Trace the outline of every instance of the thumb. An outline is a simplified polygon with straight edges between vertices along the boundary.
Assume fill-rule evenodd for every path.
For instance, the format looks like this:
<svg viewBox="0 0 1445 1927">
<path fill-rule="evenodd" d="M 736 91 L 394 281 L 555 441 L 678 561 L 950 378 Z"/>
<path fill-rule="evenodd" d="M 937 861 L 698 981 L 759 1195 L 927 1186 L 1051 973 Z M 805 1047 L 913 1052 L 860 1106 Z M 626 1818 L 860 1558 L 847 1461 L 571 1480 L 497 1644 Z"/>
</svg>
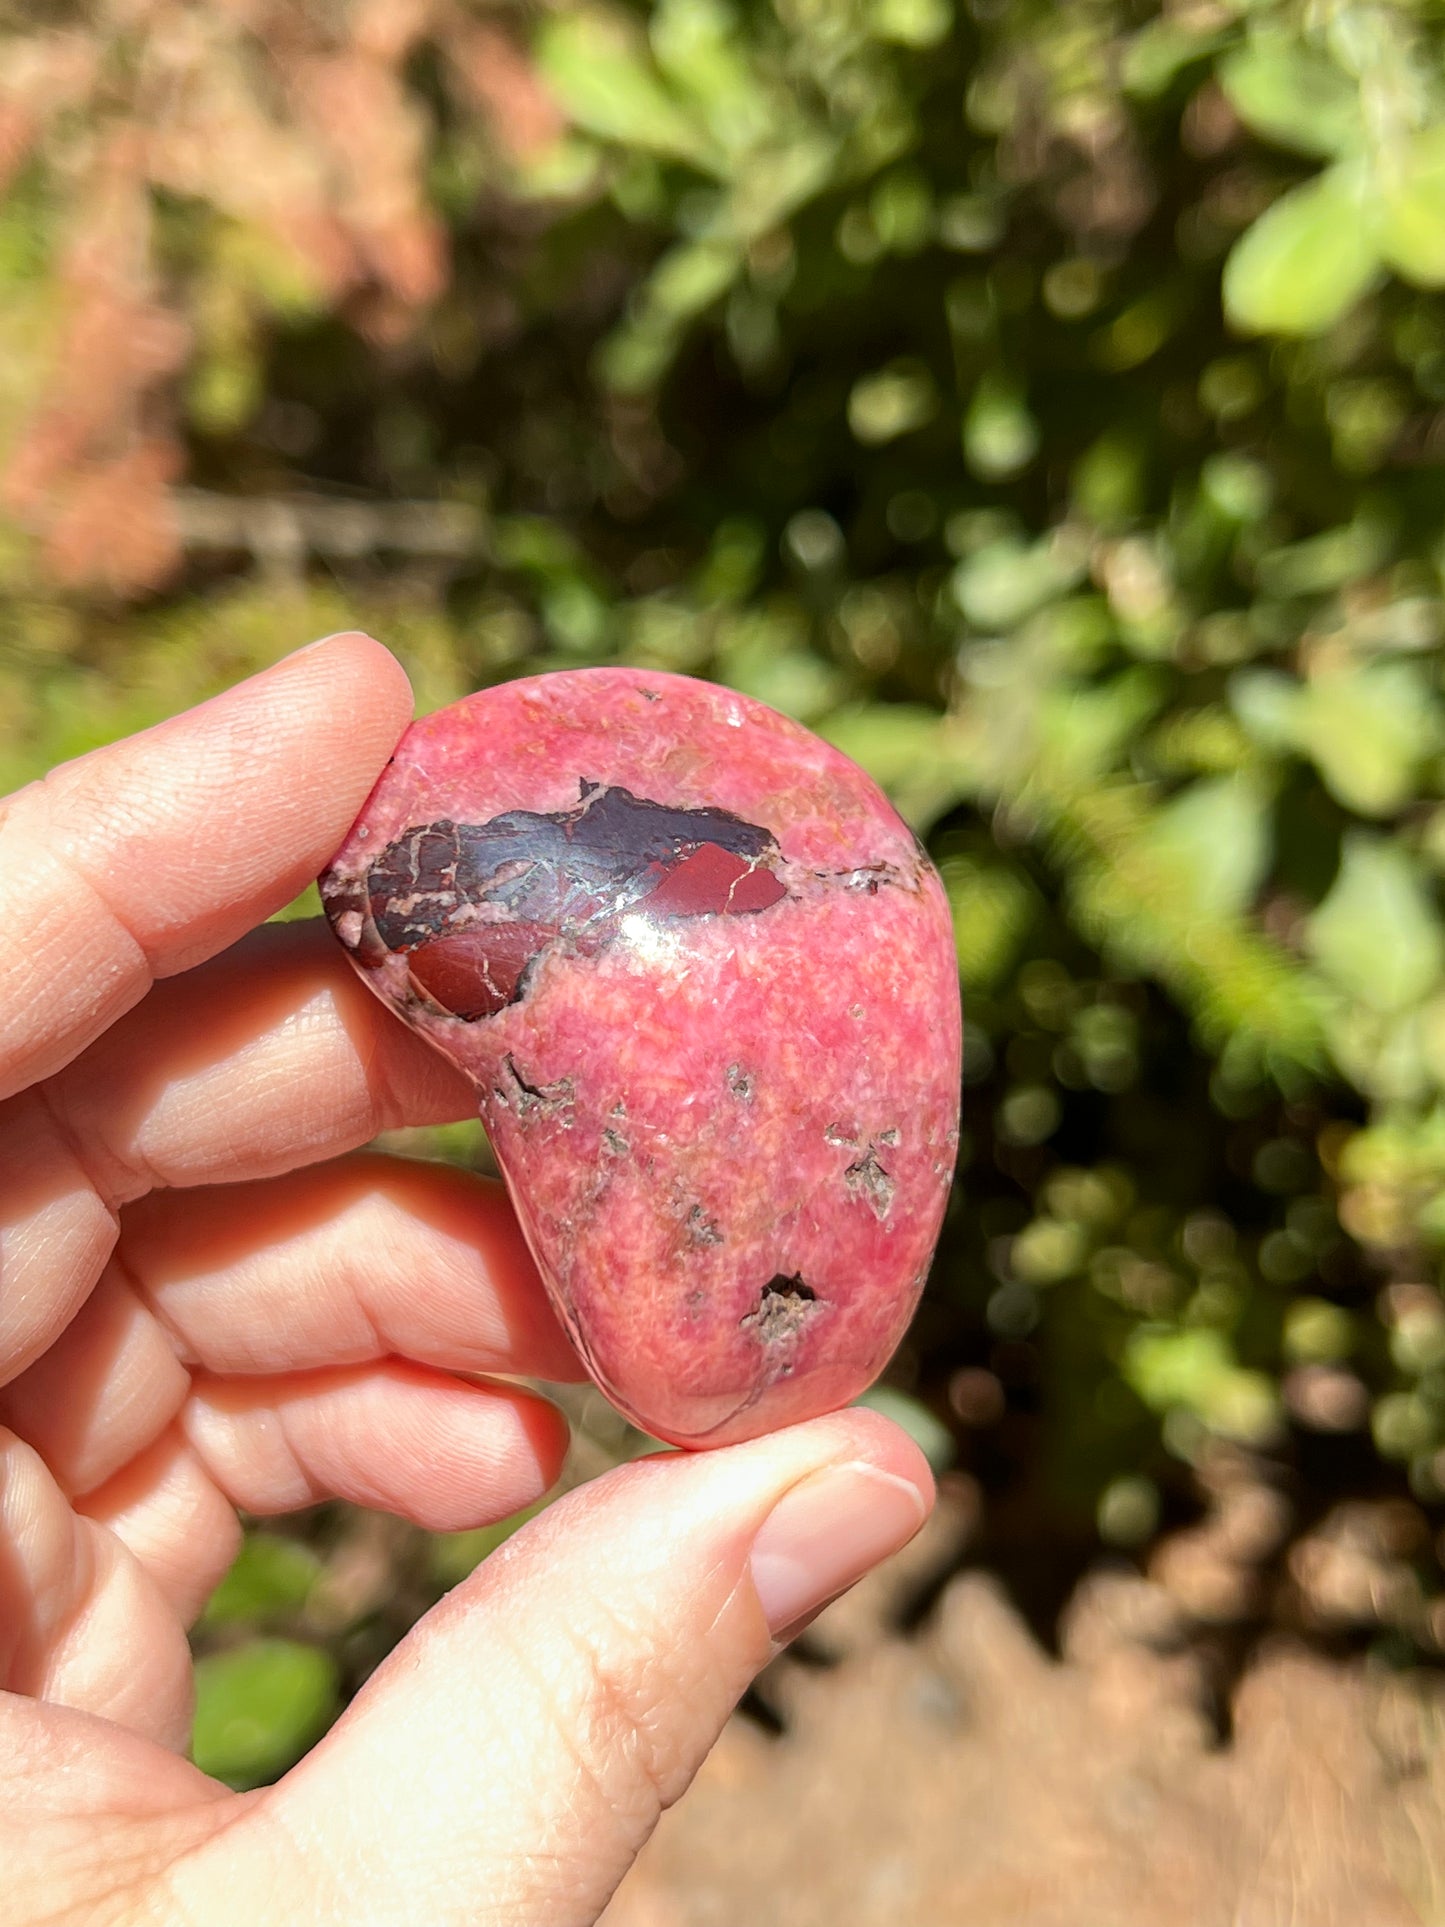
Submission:
<svg viewBox="0 0 1445 1927">
<path fill-rule="evenodd" d="M 300 1843 L 310 1903 L 287 1918 L 383 1922 L 526 1922 L 528 1927 L 584 1927 L 595 1920 L 662 1813 L 684 1791 L 750 1679 L 801 1621 L 913 1536 L 931 1507 L 934 1486 L 924 1458 L 903 1432 L 873 1413 L 855 1409 L 707 1455 L 662 1455 L 631 1464 L 566 1497 L 518 1533 L 420 1623 L 370 1682 L 334 1731 L 226 1837 L 234 1857 L 245 1834 Z"/>
</svg>

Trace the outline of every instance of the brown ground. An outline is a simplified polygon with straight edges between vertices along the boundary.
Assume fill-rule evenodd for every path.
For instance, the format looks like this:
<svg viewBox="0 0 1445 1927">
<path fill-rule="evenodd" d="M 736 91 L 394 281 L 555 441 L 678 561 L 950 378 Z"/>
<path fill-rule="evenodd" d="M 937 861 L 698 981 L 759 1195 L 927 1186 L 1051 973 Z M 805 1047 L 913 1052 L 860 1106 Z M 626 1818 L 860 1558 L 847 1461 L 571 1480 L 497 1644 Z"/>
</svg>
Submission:
<svg viewBox="0 0 1445 1927">
<path fill-rule="evenodd" d="M 1432 1676 L 1390 1674 L 1356 1661 L 1325 1660 L 1287 1636 L 1257 1648 L 1233 1687 L 1221 1693 L 1217 1638 L 1270 1535 L 1266 1510 L 1227 1496 L 1206 1528 L 1166 1541 L 1150 1573 L 1095 1571 L 1076 1590 L 1061 1627 L 1062 1658 L 1045 1656 L 992 1579 L 968 1570 L 948 1582 L 911 1634 L 899 1625 L 968 1542 L 976 1500 L 967 1480 L 953 1481 L 934 1527 L 901 1559 L 830 1610 L 764 1678 L 759 1695 L 783 1731 L 737 1716 L 690 1792 L 668 1817 L 605 1917 L 605 1927 L 1043 1927 L 1413 1927 L 1445 1920 L 1445 1701 Z M 1340 1556 L 1316 1551 L 1314 1561 L 1338 1587 Z"/>
</svg>

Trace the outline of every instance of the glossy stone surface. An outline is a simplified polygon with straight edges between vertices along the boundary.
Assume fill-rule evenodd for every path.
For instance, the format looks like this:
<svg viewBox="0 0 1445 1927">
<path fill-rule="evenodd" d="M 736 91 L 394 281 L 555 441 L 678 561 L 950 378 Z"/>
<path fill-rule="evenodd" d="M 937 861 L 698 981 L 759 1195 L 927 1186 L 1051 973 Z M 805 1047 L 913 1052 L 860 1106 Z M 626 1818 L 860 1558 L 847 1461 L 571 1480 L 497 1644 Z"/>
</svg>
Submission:
<svg viewBox="0 0 1445 1927">
<path fill-rule="evenodd" d="M 689 678 L 621 668 L 552 673 L 485 691 L 412 726 L 320 885 L 331 925 L 373 991 L 475 1080 L 483 1119 L 549 1292 L 597 1384 L 647 1432 L 690 1448 L 730 1442 L 846 1404 L 875 1378 L 898 1343 L 922 1288 L 941 1223 L 957 1146 L 962 1026 L 948 904 L 930 862 L 881 793 L 851 762 L 802 727 L 749 699 Z"/>
</svg>

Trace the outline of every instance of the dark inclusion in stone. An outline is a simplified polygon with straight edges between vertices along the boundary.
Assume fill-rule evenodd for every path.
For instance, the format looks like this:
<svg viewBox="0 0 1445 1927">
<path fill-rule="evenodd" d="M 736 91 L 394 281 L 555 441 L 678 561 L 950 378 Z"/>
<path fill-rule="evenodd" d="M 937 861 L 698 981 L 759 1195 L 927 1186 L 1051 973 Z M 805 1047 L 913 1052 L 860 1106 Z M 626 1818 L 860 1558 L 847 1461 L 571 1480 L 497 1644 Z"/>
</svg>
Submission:
<svg viewBox="0 0 1445 1927">
<path fill-rule="evenodd" d="M 766 1345 L 785 1345 L 796 1340 L 817 1308 L 817 1293 L 798 1275 L 776 1274 L 762 1289 L 755 1307 L 739 1321 L 744 1328 L 751 1328 Z"/>
<path fill-rule="evenodd" d="M 545 948 L 561 938 L 578 954 L 594 955 L 617 935 L 624 915 L 639 913 L 668 920 L 761 912 L 788 894 L 773 868 L 781 856 L 772 833 L 723 809 L 679 809 L 583 780 L 577 807 L 549 814 L 512 810 L 477 826 L 444 819 L 408 829 L 380 853 L 364 884 L 371 921 L 384 952 L 406 954 L 412 979 L 437 1005 L 469 1021 L 490 1016 L 525 994 L 530 967 Z M 365 945 L 358 960 L 380 962 Z"/>
</svg>

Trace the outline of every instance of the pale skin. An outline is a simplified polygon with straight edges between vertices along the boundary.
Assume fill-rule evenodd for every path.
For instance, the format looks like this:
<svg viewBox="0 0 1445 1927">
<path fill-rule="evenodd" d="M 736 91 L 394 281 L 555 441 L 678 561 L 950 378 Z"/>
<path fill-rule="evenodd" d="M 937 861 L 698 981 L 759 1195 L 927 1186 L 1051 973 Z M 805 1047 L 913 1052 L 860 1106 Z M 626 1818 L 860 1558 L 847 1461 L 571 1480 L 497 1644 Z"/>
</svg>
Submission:
<svg viewBox="0 0 1445 1927">
<path fill-rule="evenodd" d="M 341 840 L 412 714 L 405 674 L 380 644 L 350 634 L 328 639 L 181 718 L 64 767 L 0 804 L 0 895 L 8 914 L 0 971 L 0 1846 L 6 1926 L 473 1922 L 562 1927 L 594 1922 L 664 1808 L 681 1794 L 753 1674 L 802 1619 L 912 1534 L 933 1500 L 927 1465 L 903 1434 L 872 1413 L 851 1410 L 720 1452 L 651 1458 L 607 1476 L 546 1510 L 423 1620 L 314 1751 L 274 1788 L 234 1795 L 185 1760 L 192 1685 L 185 1630 L 236 1553 L 238 1507 L 265 1516 L 336 1496 L 445 1530 L 504 1518 L 553 1484 L 566 1446 L 565 1423 L 547 1402 L 484 1374 L 576 1379 L 580 1369 L 546 1302 L 500 1187 L 442 1168 L 357 1152 L 379 1130 L 473 1115 L 471 1088 L 371 998 L 321 925 L 256 927 L 307 883 Z"/>
</svg>

